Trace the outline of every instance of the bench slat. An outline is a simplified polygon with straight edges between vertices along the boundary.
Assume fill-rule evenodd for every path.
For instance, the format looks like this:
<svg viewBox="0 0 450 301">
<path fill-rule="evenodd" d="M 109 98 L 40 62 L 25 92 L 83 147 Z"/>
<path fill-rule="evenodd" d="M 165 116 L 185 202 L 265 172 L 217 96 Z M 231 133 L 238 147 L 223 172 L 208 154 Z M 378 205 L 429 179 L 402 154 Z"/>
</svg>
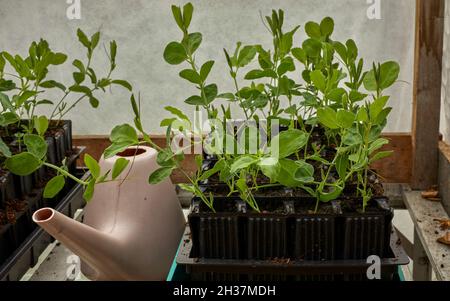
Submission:
<svg viewBox="0 0 450 301">
<path fill-rule="evenodd" d="M 420 191 L 413 191 L 405 184 L 403 191 L 404 201 L 409 211 L 415 227 L 415 239 L 417 238 L 421 241 L 418 246 L 422 245 L 425 252 L 438 280 L 446 281 L 450 281 L 450 247 L 441 244 L 437 242 L 437 239 L 444 236 L 445 232 L 440 229 L 438 222 L 434 221 L 434 219 L 447 219 L 449 218 L 441 203 L 439 202 L 434 202 L 423 199 Z M 422 264 L 419 268 L 423 269 L 427 262 L 421 262 Z M 414 254 L 419 256 L 419 254 Z"/>
</svg>

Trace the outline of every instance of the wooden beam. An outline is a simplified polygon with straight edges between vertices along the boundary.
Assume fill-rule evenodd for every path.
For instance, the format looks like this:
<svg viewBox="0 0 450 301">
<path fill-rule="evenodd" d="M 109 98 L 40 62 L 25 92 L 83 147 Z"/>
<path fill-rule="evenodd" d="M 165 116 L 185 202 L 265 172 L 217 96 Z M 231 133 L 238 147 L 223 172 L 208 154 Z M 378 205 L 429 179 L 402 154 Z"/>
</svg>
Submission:
<svg viewBox="0 0 450 301">
<path fill-rule="evenodd" d="M 412 175 L 411 188 L 420 190 L 425 189 L 437 183 L 439 130 L 440 120 L 441 87 L 442 67 L 443 42 L 444 28 L 444 16 L 445 0 L 416 0 L 415 68 L 414 73 L 412 141 L 413 148 L 412 165 Z"/>
<path fill-rule="evenodd" d="M 394 150 L 394 155 L 378 162 L 372 166 L 383 179 L 383 182 L 390 183 L 409 183 L 411 176 L 411 155 L 412 151 L 411 142 L 411 135 L 407 133 L 387 133 L 382 136 L 389 140 L 390 144 L 385 146 L 383 150 Z M 73 136 L 74 145 L 79 146 L 86 146 L 86 153 L 88 153 L 95 158 L 99 159 L 104 150 L 110 145 L 110 142 L 108 136 L 101 135 L 97 136 Z M 194 173 L 196 167 L 193 155 L 187 155 L 186 157 L 184 169 Z M 152 140 L 157 144 L 161 146 L 165 146 L 165 136 L 159 135 L 152 135 Z M 174 183 L 182 183 L 186 181 L 185 177 L 179 172 L 175 172 L 172 179 Z"/>
</svg>

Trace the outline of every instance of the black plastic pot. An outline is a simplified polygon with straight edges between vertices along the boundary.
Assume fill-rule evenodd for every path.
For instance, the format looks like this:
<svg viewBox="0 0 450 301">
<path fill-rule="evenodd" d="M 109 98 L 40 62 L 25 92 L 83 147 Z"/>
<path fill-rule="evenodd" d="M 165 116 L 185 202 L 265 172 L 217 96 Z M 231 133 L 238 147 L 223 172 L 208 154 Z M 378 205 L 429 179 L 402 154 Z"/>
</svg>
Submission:
<svg viewBox="0 0 450 301">
<path fill-rule="evenodd" d="M 367 275 L 367 269 L 371 265 L 364 260 L 283 260 L 279 259 L 267 260 L 245 260 L 223 259 L 208 259 L 196 257 L 193 251 L 193 243 L 189 227 L 187 227 L 176 260 L 178 265 L 185 269 L 186 273 L 189 275 L 189 280 L 199 281 L 313 281 L 323 281 L 368 280 Z M 398 266 L 409 264 L 409 260 L 400 243 L 396 233 L 392 232 L 390 239 L 389 251 L 386 257 L 381 258 L 381 279 L 388 281 L 399 280 L 398 273 Z"/>
<path fill-rule="evenodd" d="M 393 211 L 387 204 L 387 198 L 372 199 L 366 213 L 354 212 L 342 205 L 352 201 L 335 201 L 321 206 L 321 210 L 317 214 L 310 211 L 315 207 L 315 200 L 307 197 L 269 197 L 255 196 L 262 213 L 257 213 L 249 209 L 243 201 L 236 197 L 215 197 L 215 208 L 218 213 L 212 213 L 199 199 L 195 198 L 192 203 L 191 212 L 188 217 L 189 225 L 192 232 L 192 254 L 196 257 L 208 259 L 239 259 L 262 260 L 279 258 L 297 260 L 326 260 L 349 259 L 364 259 L 371 255 L 386 256 L 389 250 L 389 244 Z M 354 203 L 360 202 L 355 198 Z"/>
</svg>

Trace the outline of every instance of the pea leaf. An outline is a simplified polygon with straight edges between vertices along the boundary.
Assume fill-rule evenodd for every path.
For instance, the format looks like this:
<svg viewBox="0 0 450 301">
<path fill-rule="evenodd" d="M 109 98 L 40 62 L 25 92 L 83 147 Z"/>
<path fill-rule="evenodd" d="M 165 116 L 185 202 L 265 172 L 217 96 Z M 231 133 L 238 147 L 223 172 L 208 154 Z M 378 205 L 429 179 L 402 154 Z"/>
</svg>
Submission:
<svg viewBox="0 0 450 301">
<path fill-rule="evenodd" d="M 180 77 L 192 83 L 196 84 L 200 84 L 202 81 L 201 76 L 195 71 L 191 69 L 184 69 L 186 70 L 182 70 L 179 74 Z"/>
<path fill-rule="evenodd" d="M 188 29 L 189 25 L 190 25 L 193 13 L 194 8 L 192 4 L 191 3 L 187 3 L 183 8 L 183 20 L 184 28 Z"/>
<path fill-rule="evenodd" d="M 25 176 L 30 174 L 37 170 L 41 165 L 41 161 L 37 157 L 32 154 L 28 152 L 22 152 L 22 153 L 12 156 L 6 159 L 5 164 L 6 168 L 13 173 L 20 176 Z"/>
<path fill-rule="evenodd" d="M 187 59 L 187 55 L 184 46 L 177 42 L 170 42 L 166 47 L 163 55 L 166 62 L 172 65 L 176 65 L 180 64 L 186 60 Z"/>
<path fill-rule="evenodd" d="M 382 151 L 377 153 L 371 158 L 369 162 L 370 164 L 374 162 L 390 156 L 395 152 L 392 151 Z"/>
<path fill-rule="evenodd" d="M 104 154 L 105 158 L 109 158 L 126 149 L 131 146 L 138 144 L 139 140 L 135 129 L 128 124 L 124 124 L 115 127 L 112 131 L 110 137 L 110 141 L 113 143 L 105 150 Z"/>
<path fill-rule="evenodd" d="M 46 184 L 43 194 L 43 198 L 53 198 L 64 188 L 65 184 L 65 179 L 63 175 L 58 175 L 54 177 Z"/>
<path fill-rule="evenodd" d="M 132 87 L 130 83 L 124 80 L 112 80 L 111 83 L 114 84 L 119 85 L 129 90 L 130 91 L 132 91 Z"/>
<path fill-rule="evenodd" d="M 326 88 L 326 81 L 325 77 L 321 71 L 319 70 L 315 70 L 310 73 L 310 78 L 313 83 L 321 92 L 325 92 Z"/>
<path fill-rule="evenodd" d="M 291 129 L 283 132 L 273 138 L 271 144 L 271 157 L 285 158 L 297 152 L 305 146 L 308 140 L 308 134 L 300 130 L 295 129 Z M 278 150 L 278 157 L 277 154 L 277 148 Z"/>
<path fill-rule="evenodd" d="M 318 39 L 320 38 L 322 34 L 320 25 L 314 22 L 307 22 L 305 26 L 305 31 L 310 38 Z"/>
<path fill-rule="evenodd" d="M 46 116 L 43 116 L 45 115 L 37 117 L 36 115 L 34 118 L 34 127 L 36 130 L 39 136 L 43 136 L 47 130 L 49 125 L 49 122 Z"/>
<path fill-rule="evenodd" d="M 322 36 L 328 37 L 333 33 L 334 29 L 334 20 L 328 16 L 321 21 L 320 27 L 320 31 Z"/>
<path fill-rule="evenodd" d="M 89 40 L 85 34 L 81 29 L 78 29 L 77 31 L 77 35 L 79 40 L 86 48 L 90 48 L 91 44 Z"/>
<path fill-rule="evenodd" d="M 89 182 L 83 194 L 83 197 L 87 203 L 92 199 L 94 192 L 95 187 L 96 179 L 92 178 Z"/>
<path fill-rule="evenodd" d="M 96 179 L 100 177 L 100 167 L 98 163 L 93 157 L 88 154 L 85 154 L 84 158 L 84 162 L 86 166 L 89 170 L 93 178 Z"/>
<path fill-rule="evenodd" d="M 150 175 L 148 180 L 149 184 L 157 184 L 161 182 L 170 176 L 172 172 L 173 168 L 171 167 L 161 167 L 155 171 Z"/>
<path fill-rule="evenodd" d="M 25 134 L 23 138 L 24 143 L 27 147 L 27 151 L 33 155 L 38 159 L 42 159 L 46 156 L 48 147 L 47 144 L 44 139 L 40 136 L 32 134 Z"/>
<path fill-rule="evenodd" d="M 338 123 L 340 127 L 346 129 L 352 127 L 353 124 L 356 118 L 355 114 L 349 111 L 341 110 L 339 110 L 336 115 L 336 118 Z"/>
<path fill-rule="evenodd" d="M 235 173 L 240 170 L 243 169 L 244 169 L 257 162 L 258 162 L 258 158 L 257 158 L 253 156 L 240 156 L 231 166 L 231 173 Z"/>
<path fill-rule="evenodd" d="M 6 157 L 10 157 L 11 155 L 11 151 L 10 151 L 8 146 L 6 144 L 1 138 L 0 136 L 0 154 L 1 154 Z"/>
<path fill-rule="evenodd" d="M 204 81 L 206 80 L 215 62 L 211 60 L 212 61 L 208 61 L 202 65 L 200 72 L 200 78 Z"/>
<path fill-rule="evenodd" d="M 113 166 L 112 171 L 112 179 L 115 180 L 123 171 L 128 165 L 130 161 L 124 158 L 121 158 L 117 159 Z"/>
<path fill-rule="evenodd" d="M 176 116 L 183 120 L 190 121 L 188 117 L 180 110 L 174 107 L 170 106 L 166 106 L 165 109 L 166 110 Z"/>
<path fill-rule="evenodd" d="M 320 123 L 321 123 L 325 126 L 331 129 L 337 129 L 339 128 L 339 124 L 337 118 L 337 114 L 332 108 L 328 107 L 323 107 L 325 108 L 319 108 L 317 111 L 317 115 Z"/>
<path fill-rule="evenodd" d="M 256 56 L 257 50 L 255 46 L 244 46 L 239 53 L 237 60 L 237 64 L 239 67 L 243 67 L 249 64 L 254 58 Z"/>
</svg>

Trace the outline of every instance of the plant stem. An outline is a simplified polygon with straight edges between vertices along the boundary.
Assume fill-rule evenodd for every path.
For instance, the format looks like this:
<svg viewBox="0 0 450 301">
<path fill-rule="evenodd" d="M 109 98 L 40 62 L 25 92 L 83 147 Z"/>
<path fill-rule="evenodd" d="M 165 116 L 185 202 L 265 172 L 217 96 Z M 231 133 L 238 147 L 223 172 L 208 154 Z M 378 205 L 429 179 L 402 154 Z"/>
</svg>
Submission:
<svg viewBox="0 0 450 301">
<path fill-rule="evenodd" d="M 53 169 L 54 169 L 63 175 L 69 178 L 70 178 L 80 184 L 85 186 L 89 184 L 88 182 L 83 181 L 76 177 L 71 174 L 65 170 L 55 165 L 45 162 L 42 164 L 44 165 Z"/>
</svg>

